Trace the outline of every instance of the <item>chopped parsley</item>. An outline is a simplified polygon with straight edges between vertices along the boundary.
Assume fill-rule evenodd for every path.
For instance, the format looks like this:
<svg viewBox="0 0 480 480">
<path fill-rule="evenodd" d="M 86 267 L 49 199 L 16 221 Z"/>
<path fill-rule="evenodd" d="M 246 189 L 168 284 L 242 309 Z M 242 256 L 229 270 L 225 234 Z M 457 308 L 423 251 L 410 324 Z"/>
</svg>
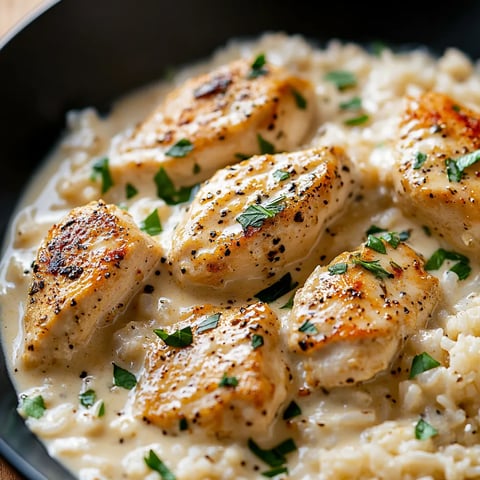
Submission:
<svg viewBox="0 0 480 480">
<path fill-rule="evenodd" d="M 157 196 L 165 201 L 169 205 L 175 205 L 189 201 L 193 190 L 196 186 L 185 187 L 183 186 L 178 189 L 176 189 L 172 181 L 163 167 L 161 167 L 155 176 L 154 179 L 157 189 Z"/>
<path fill-rule="evenodd" d="M 457 158 L 454 160 L 449 158 L 445 160 L 446 165 L 447 173 L 449 180 L 458 182 L 461 181 L 464 170 L 474 164 L 480 161 L 480 149 L 475 151 Z"/>
<path fill-rule="evenodd" d="M 340 103 L 339 105 L 340 109 L 345 110 L 359 110 L 362 106 L 362 102 L 360 97 L 356 96 L 348 100 Z"/>
<path fill-rule="evenodd" d="M 96 400 L 96 392 L 91 389 L 86 390 L 86 391 L 79 394 L 79 400 L 81 405 L 87 408 L 89 408 L 95 404 Z"/>
<path fill-rule="evenodd" d="M 307 108 L 307 101 L 305 98 L 299 91 L 292 87 L 291 90 L 292 94 L 294 97 L 296 104 L 299 109 L 304 110 Z"/>
<path fill-rule="evenodd" d="M 180 431 L 184 431 L 188 429 L 188 422 L 186 418 L 184 417 L 182 417 L 179 421 L 179 429 Z"/>
<path fill-rule="evenodd" d="M 251 437 L 248 441 L 248 447 L 253 454 L 266 463 L 271 467 L 275 468 L 280 467 L 287 462 L 285 455 L 296 450 L 297 448 L 294 442 L 291 438 L 284 441 L 275 447 L 269 450 L 261 448 Z"/>
<path fill-rule="evenodd" d="M 231 387 L 235 388 L 238 384 L 238 380 L 235 376 L 231 377 L 227 376 L 224 372 L 224 374 L 218 385 L 220 387 Z"/>
<path fill-rule="evenodd" d="M 375 275 L 375 277 L 380 279 L 387 278 L 393 278 L 394 275 L 385 270 L 380 264 L 379 260 L 374 260 L 370 261 L 364 260 L 359 257 L 355 257 L 352 261 L 354 265 L 358 265 L 369 271 Z"/>
<path fill-rule="evenodd" d="M 158 210 L 154 209 L 140 224 L 140 229 L 150 235 L 155 236 L 161 233 L 163 230 L 160 218 L 158 214 Z"/>
<path fill-rule="evenodd" d="M 429 271 L 433 270 L 437 270 L 441 268 L 445 260 L 457 261 L 457 263 L 448 270 L 458 275 L 459 280 L 463 280 L 467 278 L 471 272 L 471 268 L 469 264 L 469 259 L 464 255 L 456 252 L 450 251 L 441 248 L 436 250 L 428 260 L 425 265 L 425 269 Z"/>
<path fill-rule="evenodd" d="M 430 237 L 432 234 L 429 226 L 425 225 L 423 225 L 422 228 L 426 236 Z"/>
<path fill-rule="evenodd" d="M 126 197 L 127 199 L 131 199 L 132 198 L 138 194 L 138 190 L 133 184 L 129 183 L 127 183 L 125 188 L 126 192 Z"/>
<path fill-rule="evenodd" d="M 409 376 L 410 380 L 419 374 L 429 370 L 437 367 L 441 365 L 439 362 L 432 357 L 426 352 L 417 355 L 413 358 L 410 372 Z"/>
<path fill-rule="evenodd" d="M 299 327 L 298 331 L 309 334 L 317 334 L 318 332 L 317 328 L 316 327 L 314 324 L 307 320 Z"/>
<path fill-rule="evenodd" d="M 373 235 L 368 235 L 366 245 L 368 248 L 372 249 L 377 252 L 382 254 L 386 254 L 386 249 L 385 245 L 381 239 L 381 238 L 377 237 Z"/>
<path fill-rule="evenodd" d="M 377 40 L 370 43 L 370 49 L 373 54 L 374 55 L 379 57 L 382 53 L 387 47 L 387 46 L 383 41 Z"/>
<path fill-rule="evenodd" d="M 283 414 L 283 420 L 288 420 L 302 414 L 301 408 L 298 405 L 294 400 L 292 400 L 285 410 Z"/>
<path fill-rule="evenodd" d="M 217 313 L 210 315 L 201 322 L 198 326 L 196 334 L 197 333 L 202 333 L 209 330 L 216 328 L 218 324 L 221 314 L 222 313 Z"/>
<path fill-rule="evenodd" d="M 356 117 L 351 118 L 344 121 L 344 124 L 348 126 L 356 126 L 361 125 L 369 121 L 369 115 L 365 114 L 363 114 Z"/>
<path fill-rule="evenodd" d="M 287 302 L 279 308 L 284 309 L 291 309 L 293 308 L 295 293 L 293 293 L 289 298 Z"/>
<path fill-rule="evenodd" d="M 39 395 L 32 398 L 27 396 L 22 398 L 21 407 L 22 410 L 27 417 L 31 417 L 37 419 L 41 418 L 44 414 L 46 408 L 43 397 Z"/>
<path fill-rule="evenodd" d="M 264 53 L 260 53 L 254 60 L 251 66 L 251 69 L 248 75 L 248 78 L 251 79 L 259 77 L 267 74 L 268 72 L 269 71 L 265 68 L 266 62 L 266 57 Z"/>
<path fill-rule="evenodd" d="M 264 205 L 258 204 L 251 205 L 246 208 L 245 211 L 236 217 L 236 221 L 240 223 L 245 231 L 250 227 L 256 228 L 260 228 L 266 219 L 273 218 L 285 208 L 285 196 L 281 196 Z"/>
<path fill-rule="evenodd" d="M 406 230 L 398 233 L 398 239 L 403 242 L 407 241 L 410 237 L 410 231 Z M 387 240 L 390 244 L 396 248 L 389 240 Z M 392 231 L 392 235 L 396 235 L 396 233 Z"/>
<path fill-rule="evenodd" d="M 421 418 L 420 418 L 415 427 L 415 438 L 419 440 L 426 440 L 438 434 L 438 430 Z"/>
<path fill-rule="evenodd" d="M 337 275 L 346 273 L 346 272 L 348 268 L 348 264 L 344 262 L 339 262 L 339 263 L 332 265 L 329 266 L 328 269 L 330 275 Z"/>
<path fill-rule="evenodd" d="M 324 77 L 325 80 L 331 82 L 336 86 L 338 90 L 344 90 L 348 88 L 353 87 L 357 85 L 357 81 L 356 77 L 352 72 L 340 70 L 334 70 L 336 71 L 331 71 L 327 73 Z"/>
<path fill-rule="evenodd" d="M 108 157 L 104 157 L 93 164 L 93 171 L 92 178 L 96 179 L 98 174 L 101 176 L 102 184 L 101 190 L 102 194 L 106 193 L 114 184 L 110 171 L 109 166 L 109 161 Z"/>
<path fill-rule="evenodd" d="M 252 347 L 254 350 L 264 345 L 264 341 L 263 336 L 258 334 L 254 334 L 251 341 Z"/>
<path fill-rule="evenodd" d="M 381 227 L 379 227 L 376 225 L 373 224 L 367 229 L 366 234 L 367 236 L 370 235 L 377 233 L 386 232 L 387 230 Z"/>
<path fill-rule="evenodd" d="M 284 181 L 290 178 L 290 174 L 289 172 L 284 170 L 278 169 L 273 172 L 273 178 L 277 181 L 279 182 Z"/>
<path fill-rule="evenodd" d="M 188 346 L 192 344 L 193 340 L 193 336 L 192 331 L 190 325 L 181 329 L 177 330 L 171 334 L 162 329 L 154 329 L 154 333 L 163 340 L 166 345 L 173 347 L 179 348 L 183 348 Z"/>
<path fill-rule="evenodd" d="M 453 110 L 458 113 L 459 112 L 461 111 L 461 107 L 460 106 L 455 104 L 455 105 L 452 106 L 452 110 Z"/>
<path fill-rule="evenodd" d="M 104 416 L 105 414 L 105 405 L 103 401 L 102 401 L 99 406 L 98 412 L 97 415 L 100 418 Z"/>
<path fill-rule="evenodd" d="M 284 276 L 280 278 L 277 282 L 255 294 L 254 297 L 261 301 L 265 303 L 270 303 L 276 300 L 281 297 L 295 288 L 299 284 L 296 282 L 292 282 L 291 274 L 288 271 Z"/>
<path fill-rule="evenodd" d="M 283 466 L 279 466 L 267 471 L 262 472 L 261 475 L 268 478 L 272 478 L 283 473 L 287 473 L 288 475 L 288 471 L 287 467 Z"/>
<path fill-rule="evenodd" d="M 129 390 L 133 389 L 136 386 L 137 382 L 135 375 L 113 363 L 113 375 L 114 385 Z"/>
<path fill-rule="evenodd" d="M 259 134 L 257 134 L 257 140 L 261 155 L 262 154 L 273 154 L 275 153 L 275 149 L 274 145 L 265 139 Z"/>
<path fill-rule="evenodd" d="M 176 158 L 183 158 L 194 149 L 194 145 L 187 139 L 183 138 L 178 141 L 171 147 L 165 152 L 165 155 Z"/>
<path fill-rule="evenodd" d="M 175 476 L 155 453 L 151 448 L 147 457 L 143 457 L 146 464 L 151 470 L 155 471 L 160 474 L 162 480 L 176 480 Z"/>
<path fill-rule="evenodd" d="M 426 154 L 421 152 L 417 152 L 415 156 L 414 162 L 413 165 L 413 169 L 420 169 L 423 165 L 425 162 L 427 158 L 427 156 Z"/>
</svg>

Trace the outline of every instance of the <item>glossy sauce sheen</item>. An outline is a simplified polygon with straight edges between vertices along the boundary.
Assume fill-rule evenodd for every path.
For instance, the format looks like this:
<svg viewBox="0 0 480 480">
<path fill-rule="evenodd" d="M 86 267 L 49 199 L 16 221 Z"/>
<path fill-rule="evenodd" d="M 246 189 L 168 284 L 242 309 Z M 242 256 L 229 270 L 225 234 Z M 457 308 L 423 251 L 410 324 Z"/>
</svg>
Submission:
<svg viewBox="0 0 480 480">
<path fill-rule="evenodd" d="M 288 302 L 293 290 L 264 307 L 253 296 L 288 271 L 294 284 L 301 287 L 313 271 L 346 251 L 355 251 L 366 239 L 366 231 L 373 223 L 388 231 L 409 232 L 408 245 L 427 259 L 438 247 L 455 250 L 444 238 L 429 235 L 424 223 L 405 216 L 394 201 L 391 174 L 395 164 L 395 142 L 406 96 L 416 96 L 427 90 L 440 90 L 480 112 L 480 82 L 470 63 L 460 52 L 451 50 L 438 60 L 419 50 L 397 56 L 387 49 L 378 57 L 354 45 L 331 44 L 324 50 L 314 48 L 299 37 L 267 35 L 249 44 L 232 43 L 218 52 L 209 61 L 178 72 L 173 82 L 163 82 L 120 101 L 108 119 L 100 119 L 92 109 L 69 114 L 69 131 L 52 153 L 45 167 L 26 192 L 11 229 L 2 266 L 2 339 L 18 395 L 42 396 L 47 409 L 41 419 L 27 418 L 27 424 L 45 443 L 50 452 L 83 480 L 159 478 L 143 461 L 152 449 L 178 478 L 258 478 L 272 468 L 252 453 L 247 439 L 252 438 L 265 450 L 293 438 L 297 449 L 287 454 L 284 464 L 292 478 L 370 478 L 375 475 L 392 478 L 444 475 L 448 465 L 453 478 L 474 478 L 480 469 L 477 427 L 478 396 L 474 391 L 477 337 L 480 333 L 472 313 L 477 311 L 478 265 L 472 257 L 470 277 L 461 281 L 449 269 L 451 262 L 430 273 L 440 280 L 440 300 L 426 327 L 400 341 L 400 349 L 386 369 L 366 382 L 339 387 L 317 388 L 316 381 L 310 381 L 302 353 L 288 346 L 291 341 Z M 241 255 L 225 289 L 222 276 L 206 277 L 196 252 L 186 204 L 170 206 L 157 195 L 151 158 L 164 158 L 163 146 L 149 144 L 149 125 L 141 123 L 171 90 L 185 80 L 242 57 L 250 61 L 263 52 L 268 60 L 311 82 L 315 91 L 306 104 L 317 113 L 308 118 L 311 132 L 299 132 L 281 162 L 284 171 L 291 167 L 287 153 L 310 148 L 349 158 L 356 171 L 343 170 L 351 189 L 341 200 L 345 204 L 318 227 L 321 238 L 309 248 L 299 244 L 295 256 L 288 250 L 279 269 L 269 266 L 269 282 L 259 281 L 265 270 L 247 268 Z M 99 324 L 92 334 L 80 338 L 81 349 L 66 357 L 46 356 L 30 368 L 22 362 L 24 331 L 23 321 L 32 287 L 32 262 L 52 225 L 58 224 L 72 209 L 100 199 L 127 209 L 138 226 L 156 208 L 164 230 L 154 238 L 158 261 L 147 277 L 140 279 L 135 295 L 116 312 L 115 321 Z M 206 394 L 202 406 L 203 420 L 180 425 L 183 417 L 170 408 L 191 386 L 181 375 L 191 367 L 199 376 L 197 388 L 210 394 L 213 384 L 205 376 L 211 371 L 216 384 L 224 357 L 220 348 L 214 352 L 218 360 L 205 367 L 200 357 L 182 357 L 181 352 L 163 346 L 153 329 L 173 330 L 221 310 L 227 312 L 211 342 L 223 345 L 245 336 L 231 317 L 246 307 L 256 320 L 274 363 L 265 363 L 261 351 L 243 356 L 240 344 L 238 356 L 263 386 L 254 399 L 259 405 L 273 398 L 276 411 L 266 411 L 266 422 L 255 425 L 255 412 L 245 412 L 241 419 L 253 417 L 252 425 L 242 424 L 234 410 L 245 408 L 241 394 L 228 389 L 221 401 L 235 412 L 218 418 L 219 404 Z M 202 200 L 216 215 L 222 208 L 207 202 L 209 182 L 225 182 L 221 173 L 211 176 L 221 165 L 205 162 L 195 174 L 196 158 L 187 160 L 184 172 L 177 173 L 178 164 L 165 164 L 171 175 L 180 174 L 178 185 L 189 186 L 189 177 L 203 182 L 205 196 L 191 204 L 192 215 L 202 216 Z M 113 187 L 103 195 L 99 178 L 92 180 L 92 165 L 105 156 L 112 158 Z M 413 357 L 427 350 L 442 365 L 413 379 L 408 379 Z M 112 363 L 132 372 L 141 382 L 131 390 L 114 385 Z M 143 167 L 122 172 L 117 155 L 126 155 L 130 163 L 135 142 L 141 142 Z M 415 439 L 415 425 L 423 417 L 439 431 L 433 439 Z M 353 73 L 356 82 L 339 88 L 325 75 L 338 70 Z M 223 243 L 203 253 L 229 266 Z M 293 399 L 301 407 L 301 415 L 285 420 L 282 414 Z M 97 396 L 90 408 L 80 405 L 79 395 L 91 388 Z M 168 371 L 161 356 L 177 359 L 178 372 Z M 135 186 L 139 194 L 127 199 L 125 182 Z M 224 77 L 210 88 L 217 94 L 229 81 Z M 221 336 L 228 335 L 228 321 L 234 334 L 223 343 Z M 227 228 L 243 233 L 234 220 Z M 269 154 L 254 167 L 263 170 Z M 204 344 L 195 345 L 199 352 L 210 343 L 205 338 Z M 181 388 L 169 398 L 168 388 Z M 363 114 L 369 117 L 354 125 Z M 298 108 L 288 102 L 285 108 Z"/>
</svg>

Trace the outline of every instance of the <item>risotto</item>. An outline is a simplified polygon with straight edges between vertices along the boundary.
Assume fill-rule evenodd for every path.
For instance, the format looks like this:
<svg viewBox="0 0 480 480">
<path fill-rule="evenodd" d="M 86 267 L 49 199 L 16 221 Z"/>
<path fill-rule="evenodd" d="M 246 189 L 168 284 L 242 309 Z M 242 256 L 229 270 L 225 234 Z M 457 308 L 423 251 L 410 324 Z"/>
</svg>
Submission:
<svg viewBox="0 0 480 480">
<path fill-rule="evenodd" d="M 452 116 L 468 110 L 469 128 L 478 128 L 480 113 L 480 76 L 477 67 L 461 52 L 451 48 L 438 57 L 423 49 L 397 53 L 384 46 L 375 51 L 335 41 L 321 48 L 296 35 L 266 34 L 253 41 L 232 41 L 209 59 L 177 71 L 169 78 L 120 100 L 106 119 L 91 108 L 67 114 L 68 130 L 26 192 L 11 227 L 3 256 L 1 296 L 3 346 L 19 399 L 18 411 L 51 454 L 82 480 L 178 478 L 238 479 L 261 478 L 344 479 L 480 478 L 480 324 L 479 269 L 475 229 L 457 228 L 454 221 L 473 222 L 459 197 L 430 206 L 422 196 L 414 205 L 398 166 L 426 178 L 434 173 L 428 159 L 444 144 L 442 116 L 424 137 L 409 129 L 423 107 L 418 99 L 432 91 L 451 100 Z M 38 325 L 26 321 L 34 309 L 45 322 L 53 300 L 37 301 L 47 287 L 39 277 L 43 261 L 51 254 L 48 273 L 70 283 L 82 278 L 89 265 L 67 268 L 52 246 L 87 209 L 122 219 L 115 242 L 127 231 L 143 255 L 123 269 L 128 256 L 111 247 L 104 276 L 113 282 L 84 285 L 88 295 L 96 295 L 80 322 L 93 322 L 91 333 L 79 336 L 80 320 L 64 305 L 53 313 L 62 323 L 77 322 L 73 329 L 38 333 Z M 280 106 L 272 126 L 260 119 L 249 134 L 259 151 L 250 151 L 242 130 L 234 145 L 217 136 L 200 152 L 204 125 L 224 127 L 224 116 L 189 117 L 181 126 L 183 134 L 159 161 L 150 153 L 172 134 L 161 125 L 167 113 L 151 112 L 173 90 L 212 70 L 220 73 L 194 90 L 196 100 L 226 98 L 236 81 L 237 70 L 223 71 L 225 65 L 242 60 L 247 67 L 241 81 L 266 81 L 283 72 L 270 86 Z M 314 274 L 333 282 L 354 274 L 357 270 L 404 310 L 358 341 L 359 330 L 323 346 L 344 324 L 325 333 L 314 315 L 296 325 L 294 318 L 306 296 Z M 387 289 L 408 271 L 397 257 L 405 247 L 431 289 L 414 309 L 401 305 L 405 292 Z M 230 228 L 238 224 L 240 239 L 230 244 L 216 242 L 227 227 L 231 190 L 240 198 L 263 188 L 264 162 L 271 162 L 267 184 L 279 195 L 259 199 L 237 213 Z M 445 162 L 449 193 L 469 177 L 478 178 L 476 150 L 471 147 Z M 238 246 L 282 216 L 286 219 L 263 254 L 252 260 L 269 240 L 267 233 L 246 253 Z M 289 217 L 289 185 L 303 186 L 308 202 Z M 372 335 L 387 337 L 393 346 L 380 368 L 371 365 L 385 343 L 367 343 Z M 270 91 L 261 91 L 259 82 L 252 110 L 245 116 L 253 123 Z M 333 192 L 314 213 L 316 191 L 328 184 Z M 213 386 L 204 379 L 220 365 L 224 370 Z M 313 171 L 301 172 L 308 162 L 294 152 L 308 152 Z M 365 347 L 354 368 L 349 361 L 361 345 Z M 240 328 L 253 320 L 246 345 Z M 82 301 L 66 292 L 71 310 Z M 453 223 L 451 237 L 443 233 L 441 223 Z M 328 348 L 338 349 L 331 357 L 314 356 Z M 176 393 L 184 377 L 202 377 L 197 384 L 186 378 L 180 394 Z M 92 227 L 73 234 L 91 239 Z M 402 328 L 423 314 L 425 318 L 406 331 Z M 349 302 L 360 302 L 369 292 L 356 293 Z M 335 174 L 319 172 L 331 160 Z M 255 168 L 256 183 L 243 184 Z M 98 302 L 102 315 L 89 317 Z M 79 257 L 84 246 L 78 241 L 74 255 Z M 181 94 L 168 108 L 180 108 Z M 402 151 L 411 156 L 408 164 L 402 164 Z M 336 257 L 346 251 L 353 252 L 341 262 Z M 214 203 L 207 189 L 220 194 Z M 202 264 L 199 251 L 211 256 Z M 360 318 L 376 314 L 367 308 Z"/>
</svg>

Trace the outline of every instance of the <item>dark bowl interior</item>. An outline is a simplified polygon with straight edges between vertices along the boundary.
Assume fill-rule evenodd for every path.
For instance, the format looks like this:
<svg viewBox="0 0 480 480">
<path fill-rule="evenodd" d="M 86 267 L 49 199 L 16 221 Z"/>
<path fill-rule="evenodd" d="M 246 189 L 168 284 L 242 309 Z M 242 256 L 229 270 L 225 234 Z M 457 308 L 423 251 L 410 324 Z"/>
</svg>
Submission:
<svg viewBox="0 0 480 480">
<path fill-rule="evenodd" d="M 431 1 L 407 1 L 380 6 L 373 2 L 317 2 L 258 0 L 227 1 L 223 0 L 177 0 L 170 2 L 159 0 L 64 0 L 55 4 L 9 39 L 0 51 L 0 130 L 3 134 L 0 144 L 0 160 L 4 173 L 0 177 L 0 239 L 4 234 L 12 211 L 23 189 L 63 129 L 65 114 L 69 109 L 94 106 L 102 112 L 107 112 L 112 101 L 123 93 L 161 77 L 167 68 L 205 57 L 232 37 L 251 37 L 265 31 L 280 31 L 303 34 L 320 45 L 333 38 L 364 43 L 381 40 L 396 47 L 426 45 L 436 54 L 451 46 L 458 47 L 474 59 L 479 58 L 478 26 L 480 22 L 480 2 L 470 1 L 445 2 Z M 16 412 L 17 398 L 9 379 L 2 352 L 0 350 L 0 453 L 28 478 L 53 480 L 73 478 L 58 464 L 50 458 L 38 440 L 29 432 Z"/>
</svg>

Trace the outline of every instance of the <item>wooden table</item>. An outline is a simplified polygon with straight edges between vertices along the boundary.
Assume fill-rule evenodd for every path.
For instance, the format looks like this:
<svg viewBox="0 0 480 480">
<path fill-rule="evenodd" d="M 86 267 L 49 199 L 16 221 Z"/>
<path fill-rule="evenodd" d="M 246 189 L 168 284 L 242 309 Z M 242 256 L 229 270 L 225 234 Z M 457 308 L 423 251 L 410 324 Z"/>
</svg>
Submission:
<svg viewBox="0 0 480 480">
<path fill-rule="evenodd" d="M 45 0 L 0 0 L 0 37 L 1 37 L 30 12 L 35 8 L 41 4 Z M 23 480 L 23 477 L 17 474 L 4 460 L 0 458 L 0 480 Z"/>
</svg>

